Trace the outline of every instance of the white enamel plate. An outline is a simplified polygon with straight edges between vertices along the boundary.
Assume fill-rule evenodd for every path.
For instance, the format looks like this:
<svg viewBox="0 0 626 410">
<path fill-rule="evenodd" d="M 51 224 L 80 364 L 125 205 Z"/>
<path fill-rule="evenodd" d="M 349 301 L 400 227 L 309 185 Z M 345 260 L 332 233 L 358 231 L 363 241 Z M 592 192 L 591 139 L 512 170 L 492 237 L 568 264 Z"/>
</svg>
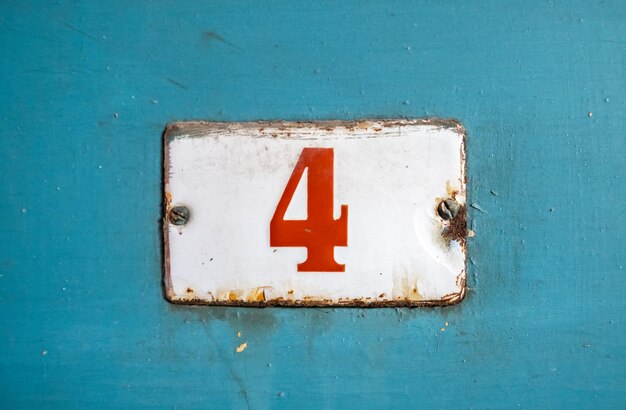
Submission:
<svg viewBox="0 0 626 410">
<path fill-rule="evenodd" d="M 333 122 L 261 122 L 237 123 L 183 122 L 168 125 L 165 134 L 164 198 L 165 295 L 170 301 L 180 303 L 236 305 L 337 306 L 436 306 L 457 303 L 464 297 L 466 280 L 465 131 L 455 120 L 421 120 Z"/>
</svg>

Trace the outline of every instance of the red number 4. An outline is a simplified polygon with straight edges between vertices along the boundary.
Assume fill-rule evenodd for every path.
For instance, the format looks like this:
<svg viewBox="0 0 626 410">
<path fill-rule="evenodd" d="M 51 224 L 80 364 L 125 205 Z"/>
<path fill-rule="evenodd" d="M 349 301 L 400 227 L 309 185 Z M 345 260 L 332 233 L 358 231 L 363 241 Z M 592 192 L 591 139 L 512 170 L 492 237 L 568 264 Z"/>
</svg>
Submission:
<svg viewBox="0 0 626 410">
<path fill-rule="evenodd" d="M 332 148 L 304 148 L 281 197 L 270 223 L 270 246 L 279 247 L 307 247 L 307 260 L 297 265 L 297 271 L 302 272 L 320 271 L 331 272 L 345 272 L 345 266 L 336 262 L 334 258 L 334 246 L 347 246 L 347 227 L 348 209 L 347 205 L 341 205 L 340 219 L 335 220 L 333 216 L 334 202 L 334 152 Z M 307 220 L 284 220 L 285 214 L 305 169 L 308 169 L 307 192 Z"/>
</svg>

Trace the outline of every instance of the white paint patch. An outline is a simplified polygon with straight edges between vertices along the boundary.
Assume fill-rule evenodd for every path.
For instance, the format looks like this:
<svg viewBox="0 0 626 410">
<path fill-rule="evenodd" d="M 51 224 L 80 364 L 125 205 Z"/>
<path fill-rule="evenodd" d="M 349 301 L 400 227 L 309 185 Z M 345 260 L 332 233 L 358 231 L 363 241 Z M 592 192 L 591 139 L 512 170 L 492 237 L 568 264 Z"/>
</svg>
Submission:
<svg viewBox="0 0 626 410">
<path fill-rule="evenodd" d="M 185 226 L 175 226 L 166 221 L 166 294 L 170 300 L 178 302 L 219 303 L 327 304 L 376 303 L 392 305 L 427 305 L 456 303 L 465 293 L 465 247 L 454 241 L 448 244 L 442 239 L 443 222 L 435 210 L 441 200 L 454 196 L 458 203 L 465 205 L 464 146 L 464 129 L 453 121 L 419 120 L 414 121 L 382 121 L 299 123 L 178 123 L 170 125 L 166 134 L 166 190 L 167 207 L 183 205 L 189 208 L 192 217 Z M 304 148 L 332 148 L 334 155 L 334 218 L 339 219 L 341 205 L 348 205 L 347 246 L 334 247 L 335 261 L 345 265 L 345 272 L 299 272 L 297 265 L 308 257 L 305 247 L 270 247 L 270 222 L 296 164 Z M 284 219 L 307 217 L 307 176 L 305 171 Z"/>
</svg>

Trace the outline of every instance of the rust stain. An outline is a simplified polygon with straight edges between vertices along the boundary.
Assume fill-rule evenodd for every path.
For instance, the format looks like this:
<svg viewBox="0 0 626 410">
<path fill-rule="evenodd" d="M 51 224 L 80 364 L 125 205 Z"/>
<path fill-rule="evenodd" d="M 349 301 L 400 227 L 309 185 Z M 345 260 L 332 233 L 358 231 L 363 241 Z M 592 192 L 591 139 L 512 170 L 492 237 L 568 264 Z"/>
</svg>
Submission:
<svg viewBox="0 0 626 410">
<path fill-rule="evenodd" d="M 460 204 L 457 216 L 448 221 L 444 221 L 444 226 L 442 232 L 442 237 L 447 245 L 449 245 L 451 241 L 457 241 L 461 246 L 465 246 L 466 239 L 469 235 L 467 224 L 467 210 L 465 204 Z"/>
<path fill-rule="evenodd" d="M 384 129 L 410 125 L 429 125 L 439 128 L 453 129 L 465 136 L 465 129 L 456 119 L 426 118 L 425 119 L 403 120 L 368 120 L 346 121 L 335 120 L 314 122 L 306 121 L 260 121 L 244 123 L 213 122 L 203 121 L 173 122 L 167 125 L 165 132 L 166 140 L 172 140 L 180 137 L 191 138 L 204 135 L 208 132 L 215 133 L 253 128 L 264 134 L 267 129 L 274 130 L 273 137 L 285 137 L 293 133 L 293 129 L 306 128 L 331 132 L 338 128 L 342 128 L 349 131 L 353 131 L 357 129 L 368 130 L 378 133 Z M 462 161 L 465 162 L 465 156 Z"/>
<path fill-rule="evenodd" d="M 453 199 L 455 199 L 457 194 L 459 193 L 459 190 L 453 187 L 449 180 L 447 181 L 446 182 L 446 191 L 449 197 L 450 197 Z"/>
<path fill-rule="evenodd" d="M 240 353 L 244 351 L 248 346 L 247 342 L 244 342 L 238 346 L 235 350 L 236 350 L 236 353 Z"/>
<path fill-rule="evenodd" d="M 411 301 L 420 301 L 424 299 L 422 295 L 419 292 L 417 288 L 418 287 L 413 287 L 410 292 L 406 295 L 406 298 Z"/>
<path fill-rule="evenodd" d="M 251 302 L 240 300 L 216 301 L 211 301 L 195 298 L 197 299 L 182 298 L 177 296 L 169 299 L 170 302 L 177 304 L 185 304 L 219 306 L 229 306 L 259 308 L 276 306 L 285 307 L 342 307 L 376 308 L 391 307 L 435 307 L 448 306 L 457 304 L 463 300 L 466 294 L 464 285 L 458 293 L 453 293 L 446 295 L 441 300 L 418 300 L 402 299 L 402 297 L 396 297 L 397 300 L 386 300 L 380 301 L 376 300 L 348 299 L 335 301 L 330 299 L 314 299 L 310 297 L 305 297 L 305 300 L 290 300 L 280 297 L 260 302 Z"/>
<path fill-rule="evenodd" d="M 265 292 L 265 288 L 263 287 L 258 287 L 253 291 L 251 292 L 247 298 L 248 303 L 249 302 L 264 302 L 266 299 Z"/>
</svg>

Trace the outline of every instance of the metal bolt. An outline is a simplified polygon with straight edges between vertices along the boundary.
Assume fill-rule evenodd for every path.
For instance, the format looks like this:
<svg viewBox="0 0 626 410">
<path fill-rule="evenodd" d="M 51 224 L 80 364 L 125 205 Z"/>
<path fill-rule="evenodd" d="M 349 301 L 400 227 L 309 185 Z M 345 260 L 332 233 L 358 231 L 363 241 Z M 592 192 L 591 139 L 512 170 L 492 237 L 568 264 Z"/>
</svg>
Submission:
<svg viewBox="0 0 626 410">
<path fill-rule="evenodd" d="M 459 207 L 458 203 L 452 199 L 446 199 L 441 201 L 437 209 L 438 214 L 442 219 L 446 220 L 450 220 L 456 217 L 458 213 Z"/>
<path fill-rule="evenodd" d="M 190 212 L 188 208 L 184 206 L 176 206 L 170 209 L 169 216 L 169 221 L 173 224 L 178 226 L 187 224 L 189 220 L 190 216 Z"/>
</svg>

